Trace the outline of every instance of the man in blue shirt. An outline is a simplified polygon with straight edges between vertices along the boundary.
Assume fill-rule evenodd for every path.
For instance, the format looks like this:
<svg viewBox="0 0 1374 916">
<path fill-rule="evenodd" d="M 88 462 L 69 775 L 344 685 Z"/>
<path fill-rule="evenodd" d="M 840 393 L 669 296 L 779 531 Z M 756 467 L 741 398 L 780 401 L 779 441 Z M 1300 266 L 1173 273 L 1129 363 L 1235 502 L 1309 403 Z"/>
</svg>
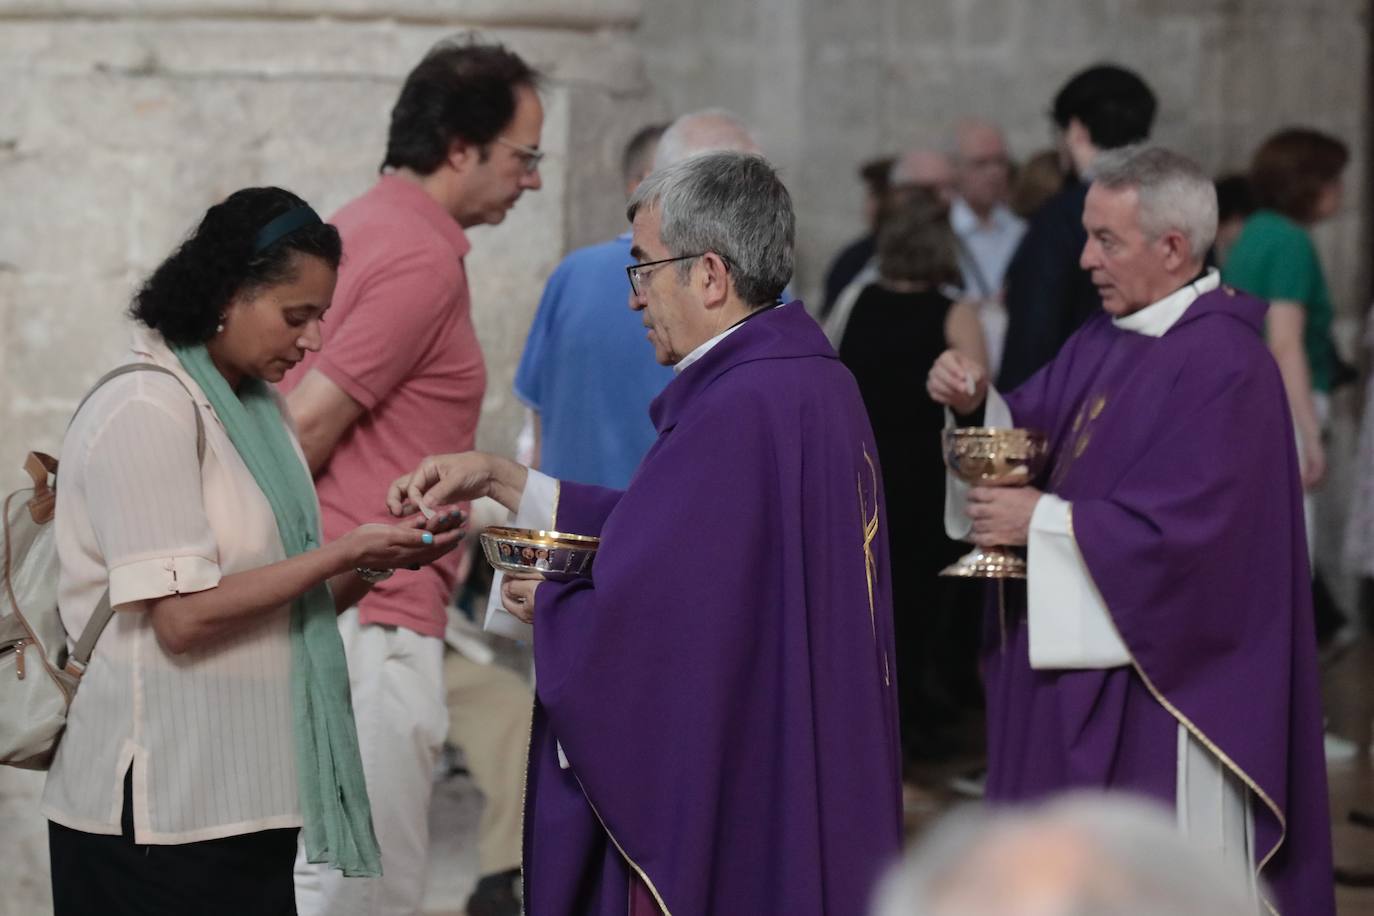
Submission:
<svg viewBox="0 0 1374 916">
<path fill-rule="evenodd" d="M 530 331 L 514 383 L 515 394 L 536 413 L 536 466 L 553 477 L 623 489 L 656 437 L 648 412 L 649 404 L 673 377 L 671 368 L 658 365 L 646 340 L 641 316 L 627 307 L 630 291 L 625 266 L 631 263 L 629 232 L 610 241 L 574 251 L 559 264 L 548 281 Z M 622 160 L 627 198 L 650 171 L 691 155 L 716 149 L 759 150 L 744 124 L 728 112 L 713 110 L 684 115 L 668 127 L 645 127 L 630 140 Z"/>
</svg>

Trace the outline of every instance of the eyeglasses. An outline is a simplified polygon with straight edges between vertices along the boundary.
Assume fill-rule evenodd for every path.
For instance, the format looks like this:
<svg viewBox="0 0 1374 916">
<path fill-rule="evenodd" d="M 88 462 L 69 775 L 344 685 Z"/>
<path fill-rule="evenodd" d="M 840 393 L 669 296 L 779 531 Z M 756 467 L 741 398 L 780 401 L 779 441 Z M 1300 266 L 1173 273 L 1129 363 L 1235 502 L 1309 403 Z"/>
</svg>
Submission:
<svg viewBox="0 0 1374 916">
<path fill-rule="evenodd" d="M 648 274 L 654 269 L 665 264 L 702 257 L 707 251 L 695 254 L 687 255 L 630 265 L 625 268 L 634 296 L 644 296 L 641 286 Z M 722 255 L 722 261 L 725 261 L 728 269 L 728 262 Z"/>
<path fill-rule="evenodd" d="M 495 142 L 512 149 L 522 161 L 523 168 L 526 174 L 533 174 L 539 169 L 541 162 L 545 156 L 545 152 L 526 145 L 513 142 L 501 137 L 496 137 Z"/>
</svg>

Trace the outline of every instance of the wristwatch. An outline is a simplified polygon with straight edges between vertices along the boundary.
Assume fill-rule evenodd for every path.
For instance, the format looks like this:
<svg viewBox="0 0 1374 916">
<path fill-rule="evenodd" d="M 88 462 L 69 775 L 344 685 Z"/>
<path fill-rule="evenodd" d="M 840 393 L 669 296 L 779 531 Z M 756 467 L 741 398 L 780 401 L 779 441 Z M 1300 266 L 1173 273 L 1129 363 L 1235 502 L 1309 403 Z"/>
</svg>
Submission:
<svg viewBox="0 0 1374 916">
<path fill-rule="evenodd" d="M 363 567 L 355 567 L 355 573 L 364 581 L 370 584 L 377 584 L 391 577 L 394 573 L 394 569 L 375 569 Z"/>
</svg>

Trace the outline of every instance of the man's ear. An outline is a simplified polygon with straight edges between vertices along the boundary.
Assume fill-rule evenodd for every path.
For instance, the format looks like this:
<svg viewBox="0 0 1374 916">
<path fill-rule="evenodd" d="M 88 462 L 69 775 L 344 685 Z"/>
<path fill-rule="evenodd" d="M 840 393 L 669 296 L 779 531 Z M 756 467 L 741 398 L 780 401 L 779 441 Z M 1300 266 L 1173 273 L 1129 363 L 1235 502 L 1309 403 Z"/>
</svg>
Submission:
<svg viewBox="0 0 1374 916">
<path fill-rule="evenodd" d="M 1163 248 L 1165 266 L 1171 272 L 1188 263 L 1193 259 L 1193 254 L 1190 241 L 1183 233 L 1177 230 L 1168 230 L 1155 242 Z"/>
<path fill-rule="evenodd" d="M 456 138 L 450 141 L 445 162 L 456 172 L 464 173 L 471 169 L 481 158 L 482 149 L 479 145 L 473 144 L 461 138 Z"/>
<path fill-rule="evenodd" d="M 701 281 L 705 305 L 710 309 L 724 304 L 729 297 L 730 279 L 729 270 L 723 258 L 715 252 L 706 252 L 698 261 L 701 272 Z"/>
</svg>

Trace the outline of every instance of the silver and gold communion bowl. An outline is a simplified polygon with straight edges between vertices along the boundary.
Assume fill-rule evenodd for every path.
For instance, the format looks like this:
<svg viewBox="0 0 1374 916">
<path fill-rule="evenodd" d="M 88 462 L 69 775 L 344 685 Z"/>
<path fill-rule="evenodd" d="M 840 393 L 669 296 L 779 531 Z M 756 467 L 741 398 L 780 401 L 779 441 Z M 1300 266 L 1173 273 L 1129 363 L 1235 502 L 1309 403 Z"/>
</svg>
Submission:
<svg viewBox="0 0 1374 916">
<path fill-rule="evenodd" d="M 599 538 L 549 531 L 503 527 L 488 527 L 480 533 L 479 539 L 485 555 L 493 567 L 504 572 L 558 580 L 590 578 L 594 559 L 600 542 Z"/>
<path fill-rule="evenodd" d="M 944 462 L 951 473 L 970 486 L 1029 486 L 1044 468 L 1048 457 L 1048 441 L 1045 435 L 1035 430 L 980 427 L 946 429 L 942 434 Z M 1026 561 L 1005 547 L 978 547 L 941 571 L 941 576 L 996 579 L 1025 579 Z"/>
</svg>

